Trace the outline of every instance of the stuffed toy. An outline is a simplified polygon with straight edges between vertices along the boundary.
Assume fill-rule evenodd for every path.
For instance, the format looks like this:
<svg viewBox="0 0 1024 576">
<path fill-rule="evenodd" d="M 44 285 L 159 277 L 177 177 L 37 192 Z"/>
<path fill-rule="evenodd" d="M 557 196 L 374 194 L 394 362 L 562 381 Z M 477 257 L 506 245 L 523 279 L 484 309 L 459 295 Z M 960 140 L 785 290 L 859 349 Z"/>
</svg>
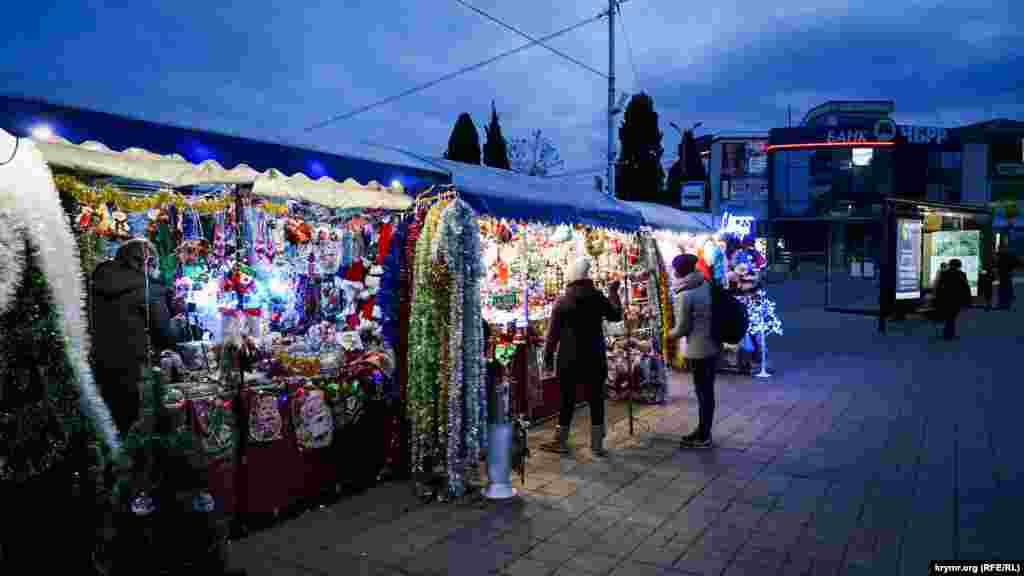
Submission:
<svg viewBox="0 0 1024 576">
<path fill-rule="evenodd" d="M 114 211 L 112 214 L 111 237 L 121 240 L 126 240 L 131 238 L 131 231 L 128 222 L 128 218 L 127 214 L 121 211 Z"/>
<path fill-rule="evenodd" d="M 598 229 L 593 229 L 587 232 L 585 243 L 587 253 L 592 257 L 596 258 L 605 252 L 606 246 L 606 240 L 604 232 Z"/>
<path fill-rule="evenodd" d="M 98 219 L 96 214 L 92 207 L 82 205 L 76 220 L 77 225 L 80 231 L 88 230 Z"/>
<path fill-rule="evenodd" d="M 113 237 L 113 217 L 110 209 L 108 205 L 103 205 L 98 208 L 98 220 L 96 223 L 96 233 L 101 236 L 109 237 Z"/>
<path fill-rule="evenodd" d="M 298 245 L 307 243 L 313 238 L 313 231 L 309 224 L 298 219 L 293 218 L 287 220 L 285 226 L 285 234 L 286 238 L 290 243 Z"/>
</svg>

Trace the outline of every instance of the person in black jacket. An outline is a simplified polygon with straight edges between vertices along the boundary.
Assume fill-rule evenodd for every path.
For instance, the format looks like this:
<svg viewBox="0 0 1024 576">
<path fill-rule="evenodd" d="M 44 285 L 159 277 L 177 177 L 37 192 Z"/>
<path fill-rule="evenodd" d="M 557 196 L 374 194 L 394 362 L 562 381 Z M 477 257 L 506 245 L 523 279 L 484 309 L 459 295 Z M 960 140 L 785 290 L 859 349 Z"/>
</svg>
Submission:
<svg viewBox="0 0 1024 576">
<path fill-rule="evenodd" d="M 940 276 L 936 296 L 936 307 L 944 322 L 944 339 L 951 340 L 956 337 L 956 323 L 959 313 L 970 304 L 972 297 L 968 280 L 966 275 L 962 270 L 962 262 L 958 259 L 954 259 L 949 262 L 949 268 Z"/>
<path fill-rule="evenodd" d="M 143 369 L 148 363 L 147 331 L 152 340 L 154 354 L 174 346 L 174 336 L 172 332 L 167 300 L 167 289 L 159 281 L 155 247 L 148 241 L 140 238 L 125 242 L 119 249 L 114 260 L 102 263 L 93 272 L 92 285 L 93 359 L 97 385 L 111 410 L 115 424 L 124 435 L 141 415 L 141 386 Z M 148 302 L 146 289 L 147 275 L 149 279 Z"/>
<path fill-rule="evenodd" d="M 1011 309 L 1014 298 L 1013 275 L 1013 271 L 1019 264 L 1019 260 L 1014 254 L 1009 251 L 1007 242 L 1004 237 L 1001 248 L 998 254 L 996 267 L 999 284 L 999 301 L 997 309 L 1003 310 L 1007 310 Z"/>
<path fill-rule="evenodd" d="M 545 371 L 551 371 L 555 365 L 555 352 L 558 351 L 557 370 L 561 392 L 561 406 L 556 436 L 552 442 L 541 447 L 546 450 L 564 454 L 569 452 L 568 441 L 576 400 L 575 396 L 577 382 L 582 379 L 588 387 L 590 398 L 589 403 L 592 425 L 592 453 L 596 456 L 604 456 L 605 389 L 608 371 L 605 336 L 603 330 L 603 321 L 619 322 L 624 316 L 619 292 L 620 282 L 616 281 L 610 285 L 608 297 L 599 292 L 590 278 L 590 259 L 580 258 L 570 268 L 567 289 L 552 311 L 544 351 Z"/>
</svg>

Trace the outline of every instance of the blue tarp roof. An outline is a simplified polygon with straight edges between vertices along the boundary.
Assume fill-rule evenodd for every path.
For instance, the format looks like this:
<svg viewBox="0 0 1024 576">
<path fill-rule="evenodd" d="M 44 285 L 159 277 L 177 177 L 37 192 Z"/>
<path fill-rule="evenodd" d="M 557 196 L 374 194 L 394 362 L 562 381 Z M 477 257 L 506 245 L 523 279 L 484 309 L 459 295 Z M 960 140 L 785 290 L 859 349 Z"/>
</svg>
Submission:
<svg viewBox="0 0 1024 576">
<path fill-rule="evenodd" d="M 534 177 L 499 169 L 433 158 L 429 160 L 448 170 L 458 193 L 479 213 L 495 217 L 543 222 L 551 224 L 576 223 L 631 231 L 639 229 L 643 222 L 640 212 L 635 208 L 607 196 L 590 185 L 567 179 Z"/>
<path fill-rule="evenodd" d="M 136 147 L 161 155 L 178 154 L 195 165 L 213 159 L 228 170 L 243 163 L 259 172 L 275 169 L 288 176 L 302 173 L 314 180 L 326 176 L 339 181 L 353 179 L 362 184 L 376 181 L 386 186 L 395 180 L 400 181 L 407 192 L 415 193 L 431 185 L 446 183 L 447 177 L 437 168 L 405 156 L 366 147 L 366 153 L 376 156 L 371 158 L 337 154 L 138 120 L 123 116 L 69 107 L 31 99 L 0 97 L 0 127 L 18 137 L 28 137 L 34 127 L 46 125 L 58 136 L 76 144 L 88 141 L 100 142 L 112 150 L 119 151 Z"/>
<path fill-rule="evenodd" d="M 699 233 L 704 232 L 715 232 L 715 228 L 712 215 L 707 213 L 698 213 L 679 210 L 671 207 L 653 203 L 633 201 L 631 202 L 624 202 L 640 211 L 646 225 L 656 229 L 665 229 L 674 231 Z"/>
</svg>

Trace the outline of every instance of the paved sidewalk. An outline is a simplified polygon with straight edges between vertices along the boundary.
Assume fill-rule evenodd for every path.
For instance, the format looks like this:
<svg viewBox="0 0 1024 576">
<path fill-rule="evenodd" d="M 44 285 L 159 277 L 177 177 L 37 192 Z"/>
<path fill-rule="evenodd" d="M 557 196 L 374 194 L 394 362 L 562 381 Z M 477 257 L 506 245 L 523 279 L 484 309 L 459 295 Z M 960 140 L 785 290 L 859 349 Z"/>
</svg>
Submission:
<svg viewBox="0 0 1024 576">
<path fill-rule="evenodd" d="M 937 342 L 935 327 L 919 322 L 891 328 L 889 335 L 875 334 L 875 320 L 808 309 L 782 311 L 788 334 L 768 341 L 775 377 L 765 380 L 721 375 L 715 429 L 717 448 L 703 452 L 680 452 L 676 438 L 694 425 L 695 404 L 685 375 L 673 385 L 686 394 L 665 407 L 638 407 L 636 436 L 630 437 L 624 420 L 611 433 L 612 458 L 594 461 L 583 448 L 571 459 L 534 451 L 521 499 L 512 503 L 419 505 L 406 484 L 384 485 L 332 507 L 310 513 L 232 545 L 234 561 L 254 574 L 425 575 L 624 575 L 857 574 L 926 575 L 930 559 L 1020 559 L 1024 552 L 1019 520 L 1024 516 L 1024 467 L 1017 423 L 1023 397 L 1018 365 L 1024 333 L 1024 313 L 969 311 L 964 319 L 960 342 Z M 577 437 L 589 440 L 587 431 L 577 429 Z"/>
</svg>

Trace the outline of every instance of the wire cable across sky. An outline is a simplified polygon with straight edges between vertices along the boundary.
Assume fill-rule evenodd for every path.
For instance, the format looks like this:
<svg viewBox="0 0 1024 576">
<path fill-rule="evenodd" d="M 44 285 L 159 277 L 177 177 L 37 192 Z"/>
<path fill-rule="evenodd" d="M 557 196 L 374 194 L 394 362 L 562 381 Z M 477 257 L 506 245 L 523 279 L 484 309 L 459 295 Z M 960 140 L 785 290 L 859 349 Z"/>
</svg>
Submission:
<svg viewBox="0 0 1024 576">
<path fill-rule="evenodd" d="M 306 128 L 304 132 L 311 132 L 353 117 L 357 115 L 422 91 L 466 73 L 482 68 L 492 63 L 512 55 L 600 20 L 607 16 L 607 12 L 602 12 L 596 16 L 527 43 L 514 49 L 506 51 L 485 60 L 458 70 L 395 95 L 355 109 L 349 112 L 335 116 Z"/>
<path fill-rule="evenodd" d="M 483 17 L 539 45 L 553 53 L 605 79 L 609 77 L 607 73 L 598 70 L 540 41 L 511 25 L 462 0 L 454 0 L 454 1 L 479 14 Z"/>
</svg>

